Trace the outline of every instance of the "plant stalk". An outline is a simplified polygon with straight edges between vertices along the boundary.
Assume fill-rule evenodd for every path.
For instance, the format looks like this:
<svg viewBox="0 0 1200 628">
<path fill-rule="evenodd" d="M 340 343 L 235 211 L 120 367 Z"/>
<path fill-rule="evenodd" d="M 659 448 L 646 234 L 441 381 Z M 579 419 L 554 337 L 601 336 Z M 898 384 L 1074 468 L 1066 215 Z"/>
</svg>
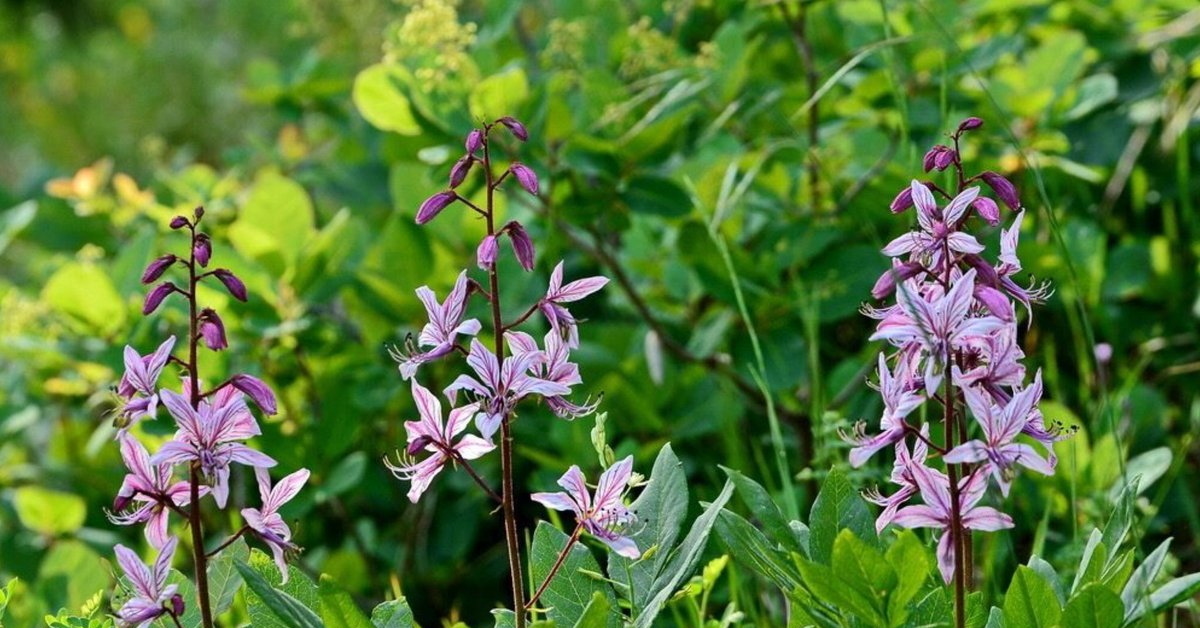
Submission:
<svg viewBox="0 0 1200 628">
<path fill-rule="evenodd" d="M 191 532 L 198 603 L 200 607 L 203 628 L 213 628 L 214 624 L 210 602 L 207 574 L 207 557 L 205 553 L 199 495 L 200 471 L 198 463 L 194 462 L 190 467 L 189 481 L 190 489 L 189 525 Z M 188 262 L 189 286 L 187 295 L 189 310 L 189 330 L 188 345 L 189 351 L 188 374 L 190 381 L 190 402 L 194 410 L 200 411 L 201 395 L 198 374 L 198 319 L 196 289 L 198 281 L 195 255 L 196 223 L 190 225 L 191 238 Z"/>
<path fill-rule="evenodd" d="M 573 532 L 562 550 L 541 584 L 526 604 L 526 610 L 534 606 L 540 597 L 548 587 L 554 577 L 564 563 L 572 548 L 579 538 L 583 528 L 582 524 L 577 524 Z"/>
</svg>

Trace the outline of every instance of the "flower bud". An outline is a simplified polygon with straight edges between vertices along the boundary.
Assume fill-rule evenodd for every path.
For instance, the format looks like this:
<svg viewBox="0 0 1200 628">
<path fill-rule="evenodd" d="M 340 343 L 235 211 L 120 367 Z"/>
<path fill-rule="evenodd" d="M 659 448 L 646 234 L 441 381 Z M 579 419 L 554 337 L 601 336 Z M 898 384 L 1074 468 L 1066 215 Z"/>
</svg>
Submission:
<svg viewBox="0 0 1200 628">
<path fill-rule="evenodd" d="M 142 311 L 143 315 L 147 315 L 156 310 L 166 297 L 178 289 L 172 282 L 165 282 L 155 287 L 146 297 Z"/>
<path fill-rule="evenodd" d="M 956 134 L 960 134 L 965 131 L 973 130 L 979 128 L 984 124 L 983 120 L 977 117 L 972 116 L 963 120 L 958 127 Z"/>
<path fill-rule="evenodd" d="M 926 172 L 931 171 L 934 167 L 935 161 L 939 153 L 947 147 L 940 145 L 935 145 L 924 155 L 922 168 Z"/>
<path fill-rule="evenodd" d="M 529 271 L 533 270 L 535 254 L 533 242 L 526 231 L 520 223 L 513 221 L 506 226 L 513 247 L 516 258 L 524 270 Z"/>
<path fill-rule="evenodd" d="M 247 291 L 243 282 L 230 271 L 227 269 L 221 268 L 213 271 L 212 274 L 218 278 L 224 285 L 228 292 L 237 299 L 244 302 L 247 301 Z"/>
<path fill-rule="evenodd" d="M 275 395 L 265 383 L 259 379 L 246 374 L 237 374 L 231 378 L 230 384 L 242 392 L 248 395 L 263 412 L 269 415 L 276 414 L 277 408 Z"/>
<path fill-rule="evenodd" d="M 455 163 L 450 172 L 449 179 L 449 187 L 452 189 L 457 188 L 465 179 L 474 163 L 474 159 L 469 155 L 461 158 Z"/>
<path fill-rule="evenodd" d="M 153 282 L 159 278 L 169 267 L 177 261 L 177 257 L 172 254 L 167 254 L 153 260 L 146 268 L 141 278 L 142 284 L 148 284 Z"/>
<path fill-rule="evenodd" d="M 893 213 L 900 213 L 913 206 L 912 191 L 910 186 L 905 186 L 896 196 L 891 203 L 890 210 Z"/>
<path fill-rule="evenodd" d="M 1007 178 L 993 171 L 984 171 L 980 176 L 993 190 L 1001 201 L 1014 210 L 1020 209 L 1020 201 L 1016 188 Z"/>
<path fill-rule="evenodd" d="M 528 133 L 526 127 L 520 122 L 511 116 L 505 116 L 496 121 L 507 127 L 512 134 L 521 141 L 527 141 L 528 137 Z"/>
<path fill-rule="evenodd" d="M 203 342 L 210 350 L 219 351 L 228 347 L 224 326 L 222 321 L 216 312 L 210 308 L 205 308 L 201 313 L 199 317 L 199 325 L 198 332 Z"/>
<path fill-rule="evenodd" d="M 539 183 L 536 174 L 527 166 L 519 162 L 515 162 L 510 166 L 509 170 L 514 176 L 522 187 L 532 195 L 537 196 L 539 189 Z"/>
<path fill-rule="evenodd" d="M 185 611 L 185 604 L 181 594 L 177 593 L 170 598 L 171 608 L 171 612 L 177 617 L 181 617 Z"/>
<path fill-rule="evenodd" d="M 978 215 L 991 225 L 995 226 L 999 224 L 999 208 L 995 201 L 987 197 L 979 196 L 972 203 L 972 207 L 977 211 Z"/>
<path fill-rule="evenodd" d="M 199 205 L 194 209 L 193 213 L 195 221 L 198 224 L 202 219 L 205 213 L 205 209 L 202 205 Z"/>
<path fill-rule="evenodd" d="M 426 435 L 422 435 L 409 443 L 405 451 L 411 456 L 414 456 L 421 452 L 426 446 L 433 442 L 432 438 Z"/>
<path fill-rule="evenodd" d="M 205 234 L 197 234 L 193 244 L 193 253 L 194 259 L 198 262 L 201 267 L 206 267 L 211 257 L 211 242 L 209 236 Z"/>
<path fill-rule="evenodd" d="M 977 284 L 974 290 L 974 297 L 986 307 L 991 314 L 1007 322 L 1012 322 L 1015 318 L 1015 313 L 1012 304 L 1009 300 L 1003 293 L 996 289 L 985 285 Z"/>
<path fill-rule="evenodd" d="M 924 270 L 921 264 L 917 262 L 906 262 L 895 265 L 882 274 L 872 289 L 872 296 L 877 299 L 883 299 L 892 294 L 898 284 L 920 274 Z"/>
<path fill-rule="evenodd" d="M 934 161 L 934 167 L 939 171 L 943 171 L 957 159 L 957 152 L 947 147 L 936 155 Z"/>
<path fill-rule="evenodd" d="M 481 148 L 483 143 L 483 132 L 479 129 L 473 129 L 468 135 L 465 142 L 465 147 L 468 154 L 473 154 Z"/>
<path fill-rule="evenodd" d="M 113 502 L 113 512 L 118 513 L 126 509 L 132 501 L 132 495 L 127 495 L 120 493 L 118 493 Z"/>
<path fill-rule="evenodd" d="M 416 217 L 416 224 L 421 225 L 425 224 L 433 219 L 444 209 L 457 199 L 457 194 L 452 191 L 445 191 L 434 194 L 423 202 L 418 211 Z"/>
<path fill-rule="evenodd" d="M 489 270 L 494 267 L 498 248 L 495 235 L 487 235 L 477 247 L 477 263 L 480 269 L 485 270 Z"/>
<path fill-rule="evenodd" d="M 186 217 L 182 216 L 176 216 L 170 221 L 169 225 L 171 229 L 176 230 L 183 228 L 191 224 Z"/>
</svg>

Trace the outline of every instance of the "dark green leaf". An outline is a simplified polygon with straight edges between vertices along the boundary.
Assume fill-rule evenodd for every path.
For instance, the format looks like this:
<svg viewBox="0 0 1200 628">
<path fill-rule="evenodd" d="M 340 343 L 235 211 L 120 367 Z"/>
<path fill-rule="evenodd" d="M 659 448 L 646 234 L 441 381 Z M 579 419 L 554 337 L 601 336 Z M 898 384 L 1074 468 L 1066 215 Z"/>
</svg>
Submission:
<svg viewBox="0 0 1200 628">
<path fill-rule="evenodd" d="M 810 550 L 812 559 L 826 565 L 830 564 L 834 541 L 840 530 L 849 528 L 857 537 L 877 546 L 878 541 L 874 529 L 874 524 L 865 504 L 857 492 L 839 469 L 834 468 L 830 472 L 813 504 L 809 521 L 811 531 L 810 540 Z"/>
<path fill-rule="evenodd" d="M 1068 603 L 1063 613 L 1062 620 L 1062 628 L 1117 628 L 1122 627 L 1125 610 L 1119 597 L 1109 589 L 1099 584 L 1091 584 L 1084 587 Z"/>
<path fill-rule="evenodd" d="M 1057 624 L 1062 615 L 1062 608 L 1051 586 L 1040 574 L 1026 566 L 1018 566 L 1004 599 L 1003 609 L 1006 628 L 1049 628 Z"/>
<path fill-rule="evenodd" d="M 588 574 L 600 573 L 600 568 L 591 554 L 582 544 L 576 543 L 571 548 L 561 567 L 550 582 L 537 604 L 541 608 L 546 608 L 549 619 L 560 625 L 572 626 L 583 616 L 585 608 L 591 603 L 594 595 L 599 594 L 609 601 L 611 606 L 616 605 L 616 597 L 611 585 Z M 539 586 L 544 580 L 568 541 L 568 536 L 547 522 L 541 521 L 535 531 L 529 558 L 532 581 Z M 618 626 L 617 617 L 613 616 L 609 625 Z"/>
</svg>

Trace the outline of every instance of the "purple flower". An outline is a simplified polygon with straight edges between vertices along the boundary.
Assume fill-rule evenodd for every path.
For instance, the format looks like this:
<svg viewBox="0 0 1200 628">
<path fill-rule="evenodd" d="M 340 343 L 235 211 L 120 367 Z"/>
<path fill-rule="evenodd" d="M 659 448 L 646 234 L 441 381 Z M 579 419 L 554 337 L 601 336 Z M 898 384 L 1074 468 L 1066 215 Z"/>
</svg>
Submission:
<svg viewBox="0 0 1200 628">
<path fill-rule="evenodd" d="M 278 513 L 279 509 L 299 492 L 309 478 L 310 472 L 306 469 L 301 469 L 283 478 L 272 488 L 268 471 L 260 467 L 256 467 L 255 472 L 263 505 L 261 509 L 244 508 L 241 513 L 247 524 L 271 549 L 276 563 L 282 575 L 282 583 L 287 583 L 289 576 L 285 556 L 288 553 L 297 551 L 297 547 L 291 542 L 291 531 Z"/>
<path fill-rule="evenodd" d="M 207 267 L 211 256 L 211 242 L 208 235 L 202 233 L 196 235 L 193 245 L 193 256 L 196 262 L 202 267 Z"/>
<path fill-rule="evenodd" d="M 249 396 L 266 415 L 274 415 L 277 411 L 276 397 L 268 385 L 261 380 L 248 374 L 237 374 L 232 377 L 229 383 L 237 390 Z"/>
<path fill-rule="evenodd" d="M 870 437 L 866 436 L 860 421 L 853 436 L 843 436 L 854 445 L 849 455 L 850 464 L 856 468 L 861 466 L 876 452 L 883 448 L 901 441 L 905 436 L 908 428 L 904 418 L 924 402 L 924 397 L 913 389 L 909 382 L 911 375 L 904 373 L 903 365 L 898 366 L 896 374 L 888 368 L 884 353 L 879 353 L 878 360 L 879 389 L 883 399 L 885 408 L 880 420 L 881 433 Z"/>
<path fill-rule="evenodd" d="M 529 271 L 533 271 L 535 254 L 533 242 L 524 228 L 519 222 L 511 221 L 505 227 L 508 233 L 513 247 L 514 253 L 519 263 L 524 270 Z"/>
<path fill-rule="evenodd" d="M 478 403 L 471 403 L 450 410 L 448 421 L 443 421 L 440 401 L 429 390 L 412 380 L 412 394 L 420 416 L 419 420 L 406 422 L 405 427 L 409 444 L 409 455 L 413 455 L 422 449 L 431 452 L 430 456 L 419 462 L 395 465 L 385 459 L 385 463 L 397 478 L 412 482 L 407 495 L 411 502 L 416 503 L 446 463 L 457 459 L 470 460 L 476 459 L 494 449 L 495 445 L 484 439 L 474 435 L 463 436 L 457 443 L 453 441 L 466 427 L 479 408 Z"/>
<path fill-rule="evenodd" d="M 505 116 L 496 121 L 502 124 L 518 139 L 523 142 L 528 140 L 528 133 L 526 127 L 520 122 L 511 116 Z"/>
<path fill-rule="evenodd" d="M 958 154 L 952 149 L 943 145 L 936 145 L 925 154 L 923 161 L 923 168 L 925 172 L 935 169 L 942 171 L 952 163 Z"/>
<path fill-rule="evenodd" d="M 204 308 L 201 312 L 198 318 L 199 325 L 198 329 L 198 333 L 203 342 L 210 350 L 219 351 L 228 347 L 224 325 L 218 314 L 210 308 Z"/>
<path fill-rule="evenodd" d="M 959 125 L 955 134 L 960 134 L 965 131 L 972 130 L 979 128 L 985 124 L 983 120 L 977 117 L 972 116 L 963 120 Z"/>
<path fill-rule="evenodd" d="M 1007 178 L 993 171 L 984 171 L 980 176 L 985 183 L 990 186 L 1003 203 L 1014 210 L 1020 209 L 1020 201 L 1016 188 Z"/>
<path fill-rule="evenodd" d="M 117 388 L 117 394 L 126 401 L 119 413 L 123 431 L 142 417 L 156 418 L 158 400 L 157 381 L 169 359 L 176 340 L 175 336 L 170 336 L 151 354 L 141 357 L 131 346 L 126 346 L 124 352 L 125 372 Z"/>
<path fill-rule="evenodd" d="M 469 155 L 461 158 L 457 161 L 451 169 L 449 176 L 449 187 L 452 189 L 457 188 L 465 179 L 474 163 L 474 158 Z"/>
<path fill-rule="evenodd" d="M 545 350 L 541 352 L 546 358 L 535 362 L 531 369 L 531 374 L 535 377 L 561 384 L 569 388 L 582 382 L 578 367 L 575 363 L 569 362 L 569 349 L 561 336 L 552 331 L 544 337 Z M 562 395 L 551 395 L 543 397 L 549 407 L 559 417 L 570 420 L 591 414 L 597 407 L 598 401 L 580 405 L 572 402 Z M 540 352 L 536 342 L 531 336 L 523 332 L 507 332 L 506 339 L 513 355 Z"/>
<path fill-rule="evenodd" d="M 177 597 L 177 584 L 166 585 L 178 539 L 173 537 L 162 546 L 152 568 L 144 564 L 135 552 L 118 543 L 114 548 L 118 561 L 132 588 L 132 597 L 118 610 L 117 615 L 123 626 L 146 628 L 158 617 L 168 614 L 178 615 L 182 608 L 182 600 Z"/>
<path fill-rule="evenodd" d="M 984 438 L 968 441 L 954 448 L 944 456 L 945 462 L 953 464 L 970 463 L 985 463 L 983 469 L 992 475 L 1004 496 L 1008 495 L 1012 481 L 1013 469 L 1017 464 L 1046 475 L 1053 475 L 1055 464 L 1053 454 L 1048 461 L 1028 445 L 1014 442 L 1015 437 L 1025 429 L 1030 420 L 1031 413 L 1041 394 L 1040 371 L 1034 384 L 1017 393 L 1003 406 L 995 404 L 990 397 L 975 387 L 962 389 L 968 405 L 984 433 Z"/>
<path fill-rule="evenodd" d="M 578 524 L 621 556 L 636 560 L 641 554 L 633 540 L 626 535 L 630 526 L 637 521 L 636 515 L 627 508 L 624 500 L 632 470 L 632 455 L 617 462 L 602 473 L 593 498 L 588 489 L 585 478 L 578 466 L 572 465 L 557 483 L 567 491 L 550 493 L 544 492 L 534 493 L 531 498 L 549 508 L 556 510 L 574 512 Z"/>
<path fill-rule="evenodd" d="M 514 176 L 525 190 L 532 195 L 536 196 L 539 191 L 539 183 L 536 174 L 527 166 L 519 162 L 515 162 L 509 166 L 509 170 Z"/>
<path fill-rule="evenodd" d="M 164 404 L 175 419 L 179 428 L 172 441 L 165 444 L 151 459 L 151 464 L 195 463 L 210 482 L 213 497 L 220 509 L 225 507 L 228 496 L 229 465 L 234 462 L 256 467 L 271 467 L 277 464 L 275 460 L 239 442 L 260 434 L 260 429 L 241 398 L 228 395 L 217 396 L 211 404 L 202 403 L 197 411 L 186 398 L 169 390 L 163 390 L 162 395 Z"/>
<path fill-rule="evenodd" d="M 880 533 L 892 522 L 899 507 L 919 491 L 915 478 L 913 468 L 924 466 L 927 458 L 928 446 L 926 442 L 929 436 L 928 425 L 922 425 L 920 432 L 921 437 L 916 440 L 911 455 L 905 440 L 901 440 L 894 445 L 896 455 L 890 480 L 901 487 L 897 492 L 885 497 L 876 489 L 863 492 L 863 498 L 884 508 L 876 520 L 876 533 Z"/>
<path fill-rule="evenodd" d="M 962 218 L 967 209 L 980 193 L 977 187 L 968 188 L 952 199 L 945 209 L 939 212 L 935 199 L 929 189 L 923 183 L 913 180 L 910 187 L 913 201 L 917 209 L 917 216 L 921 230 L 904 234 L 891 241 L 883 250 L 883 254 L 894 257 L 907 253 L 918 255 L 931 253 L 935 259 L 940 259 L 943 242 L 952 251 L 971 254 L 983 251 L 984 247 L 972 236 L 957 230 L 957 224 Z"/>
<path fill-rule="evenodd" d="M 552 329 L 564 336 L 568 341 L 567 346 L 573 349 L 578 347 L 578 336 L 576 320 L 562 304 L 580 300 L 604 287 L 609 281 L 607 277 L 597 276 L 577 280 L 562 286 L 563 264 L 560 260 L 552 272 L 547 291 L 539 307 Z"/>
<path fill-rule="evenodd" d="M 906 187 L 896 195 L 891 203 L 889 208 L 892 213 L 900 213 L 913 206 L 912 191 L 912 187 Z"/>
<path fill-rule="evenodd" d="M 956 366 L 953 372 L 954 385 L 964 388 L 971 386 L 978 386 L 989 392 L 997 403 L 1006 402 L 1012 396 L 1003 389 L 1018 386 L 1024 381 L 1025 369 L 1021 362 L 1025 355 L 1017 342 L 1017 331 L 1013 325 L 1006 325 L 989 335 L 974 338 L 968 341 L 963 356 L 967 369 L 963 371 Z"/>
<path fill-rule="evenodd" d="M 187 218 L 183 216 L 176 216 L 169 222 L 169 227 L 173 230 L 177 230 L 185 227 L 191 224 Z"/>
<path fill-rule="evenodd" d="M 473 154 L 481 148 L 483 143 L 483 132 L 479 129 L 473 129 L 466 138 L 465 143 L 465 148 L 468 154 Z"/>
<path fill-rule="evenodd" d="M 873 287 L 871 292 L 873 297 L 877 299 L 882 299 L 892 294 L 898 284 L 917 276 L 925 270 L 924 266 L 918 262 L 902 262 L 893 258 L 893 267 L 882 274 Z"/>
<path fill-rule="evenodd" d="M 434 219 L 438 214 L 452 203 L 458 198 L 456 193 L 452 190 L 437 193 L 426 199 L 419 208 L 415 220 L 418 225 L 423 225 Z"/>
<path fill-rule="evenodd" d="M 924 504 L 907 506 L 896 512 L 893 522 L 901 527 L 910 528 L 926 527 L 940 530 L 937 552 L 938 564 L 945 583 L 952 582 L 955 570 L 955 551 L 949 531 L 952 520 L 952 503 L 949 488 L 949 480 L 944 474 L 922 465 L 914 465 L 910 468 Z M 986 477 L 985 473 L 975 472 L 959 483 L 959 495 L 962 529 L 993 531 L 1013 527 L 1013 520 L 1008 515 L 990 507 L 977 506 L 986 489 Z"/>
<path fill-rule="evenodd" d="M 486 235 L 478 246 L 476 254 L 478 267 L 482 270 L 489 270 L 494 267 L 497 255 L 498 247 L 495 235 Z"/>
<path fill-rule="evenodd" d="M 474 338 L 466 360 L 478 378 L 462 374 L 444 390 L 445 394 L 453 401 L 458 390 L 467 390 L 479 397 L 480 407 L 475 419 L 477 428 L 483 437 L 490 441 L 496 430 L 520 400 L 533 393 L 546 397 L 570 394 L 570 388 L 563 384 L 534 377 L 529 374 L 530 369 L 547 359 L 541 351 L 514 353 L 500 363 L 494 354 Z"/>
<path fill-rule="evenodd" d="M 170 266 L 176 262 L 178 258 L 172 254 L 167 254 L 157 258 L 150 263 L 145 270 L 141 278 L 142 284 L 148 284 L 153 282 L 159 278 Z"/>
<path fill-rule="evenodd" d="M 167 296 L 179 290 L 172 282 L 164 282 L 151 290 L 147 295 L 145 299 L 142 311 L 143 315 L 147 315 L 155 311 Z"/>
<path fill-rule="evenodd" d="M 993 226 L 999 224 L 999 208 L 995 201 L 987 197 L 979 196 L 972 203 L 973 207 L 979 215 L 982 218 L 989 224 Z"/>
<path fill-rule="evenodd" d="M 999 260 L 1000 264 L 996 267 L 996 271 L 1000 276 L 1007 277 L 1022 271 L 1022 265 L 1017 255 L 1021 227 L 1025 213 L 1023 210 L 1017 214 L 1009 228 L 1001 231 Z"/>
<path fill-rule="evenodd" d="M 245 285 L 237 276 L 227 269 L 221 268 L 211 272 L 225 287 L 230 294 L 240 301 L 245 302 L 248 297 Z"/>
<path fill-rule="evenodd" d="M 425 352 L 410 351 L 407 356 L 394 351 L 392 355 L 399 363 L 399 370 L 404 380 L 410 379 L 416 372 L 420 364 L 439 358 L 453 351 L 459 334 L 474 336 L 481 330 L 481 323 L 476 319 L 462 320 L 465 312 L 465 305 L 468 294 L 468 280 L 465 269 L 459 275 L 453 288 L 444 301 L 439 303 L 434 292 L 427 286 L 421 286 L 415 292 L 424 305 L 429 321 L 423 328 L 418 338 L 419 347 L 433 347 Z"/>
<path fill-rule="evenodd" d="M 153 547 L 162 548 L 168 541 L 168 520 L 171 507 L 182 507 L 190 503 L 190 484 L 184 481 L 172 483 L 171 464 L 153 465 L 145 448 L 134 438 L 126 433 L 119 436 L 122 459 L 129 470 L 114 500 L 113 511 L 107 517 L 115 524 L 122 525 L 145 524 L 145 536 Z M 121 513 L 134 502 L 141 504 L 130 513 Z M 208 487 L 200 487 L 202 496 L 208 493 Z"/>
</svg>

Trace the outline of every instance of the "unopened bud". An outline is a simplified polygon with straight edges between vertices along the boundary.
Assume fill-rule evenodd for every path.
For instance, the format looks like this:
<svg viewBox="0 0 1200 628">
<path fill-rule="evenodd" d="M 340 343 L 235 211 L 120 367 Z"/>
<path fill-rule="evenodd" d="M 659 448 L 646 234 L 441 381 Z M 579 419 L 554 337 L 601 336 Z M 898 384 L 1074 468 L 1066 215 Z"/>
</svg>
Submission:
<svg viewBox="0 0 1200 628">
<path fill-rule="evenodd" d="M 979 196 L 971 203 L 978 215 L 991 225 L 995 226 L 999 224 L 999 208 L 995 201 L 987 197 Z"/>
<path fill-rule="evenodd" d="M 1002 202 L 1012 209 L 1017 210 L 1020 206 L 1020 201 L 1016 188 L 1007 178 L 993 171 L 985 171 L 980 175 L 984 182 L 990 186 Z"/>
<path fill-rule="evenodd" d="M 277 413 L 276 397 L 269 387 L 261 379 L 245 374 L 237 374 L 231 378 L 230 382 L 235 388 L 248 395 L 263 412 L 269 415 L 273 415 Z"/>
<path fill-rule="evenodd" d="M 524 270 L 529 271 L 533 270 L 535 254 L 533 242 L 526 231 L 520 223 L 513 221 L 508 224 L 507 228 L 516 258 Z"/>
<path fill-rule="evenodd" d="M 180 617 L 185 613 L 185 604 L 181 594 L 177 593 L 170 598 L 171 607 L 171 611 L 175 616 Z"/>
<path fill-rule="evenodd" d="M 142 284 L 148 284 L 155 281 L 173 264 L 177 261 L 177 257 L 172 254 L 167 254 L 153 260 L 146 268 L 141 278 Z"/>
<path fill-rule="evenodd" d="M 911 187 L 907 186 L 898 193 L 891 203 L 890 210 L 893 213 L 900 213 L 913 206 L 912 192 Z"/>
<path fill-rule="evenodd" d="M 222 268 L 212 271 L 213 276 L 220 280 L 230 294 L 240 301 L 247 302 L 247 292 L 245 284 L 235 275 L 227 269 Z"/>
<path fill-rule="evenodd" d="M 532 195 L 537 196 L 539 189 L 539 183 L 536 174 L 527 166 L 519 162 L 514 162 L 509 169 L 522 187 Z"/>
<path fill-rule="evenodd" d="M 176 216 L 171 221 L 169 225 L 171 229 L 175 230 L 183 228 L 189 225 L 190 223 L 186 217 L 182 216 Z"/>
<path fill-rule="evenodd" d="M 445 191 L 434 194 L 423 202 L 418 211 L 416 217 L 416 224 L 421 225 L 425 224 L 433 219 L 443 210 L 457 199 L 456 193 L 452 191 Z"/>
<path fill-rule="evenodd" d="M 480 269 L 485 270 L 489 270 L 494 267 L 498 248 L 495 235 L 487 235 L 480 243 L 477 248 L 477 263 Z"/>
<path fill-rule="evenodd" d="M 496 121 L 507 127 L 512 134 L 521 141 L 527 141 L 528 137 L 528 133 L 526 127 L 520 122 L 511 116 L 505 116 Z"/>
<path fill-rule="evenodd" d="M 468 135 L 465 141 L 465 147 L 468 154 L 473 154 L 481 148 L 483 143 L 483 132 L 479 129 L 473 129 Z"/>
<path fill-rule="evenodd" d="M 409 443 L 406 449 L 407 454 L 411 456 L 415 456 L 431 443 L 434 442 L 432 438 L 426 435 L 422 435 Z"/>
<path fill-rule="evenodd" d="M 165 282 L 155 287 L 146 297 L 142 311 L 143 315 L 147 315 L 156 310 L 166 297 L 177 290 L 176 286 L 170 282 Z"/>
<path fill-rule="evenodd" d="M 193 213 L 196 223 L 199 223 L 202 219 L 205 213 L 205 209 L 202 205 L 198 205 L 194 210 Z"/>
<path fill-rule="evenodd" d="M 205 308 L 201 313 L 199 317 L 199 325 L 198 332 L 203 342 L 210 350 L 219 351 L 228 347 L 224 326 L 222 321 L 216 312 L 210 308 Z"/>
<path fill-rule="evenodd" d="M 958 135 L 965 131 L 973 130 L 981 127 L 984 123 L 982 119 L 972 116 L 963 120 L 958 127 L 957 131 Z"/>
<path fill-rule="evenodd" d="M 872 296 L 877 299 L 884 299 L 893 293 L 898 284 L 920 274 L 924 270 L 921 264 L 916 262 L 905 262 L 896 265 L 882 274 L 877 281 L 872 289 Z"/>
<path fill-rule="evenodd" d="M 201 267 L 206 267 L 211 257 L 211 242 L 209 237 L 205 234 L 197 234 L 196 238 L 193 244 L 193 253 L 194 259 L 198 262 Z"/>
<path fill-rule="evenodd" d="M 449 179 L 449 187 L 453 189 L 458 187 L 464 181 L 475 160 L 470 156 L 464 156 L 455 163 L 450 172 Z"/>
</svg>

